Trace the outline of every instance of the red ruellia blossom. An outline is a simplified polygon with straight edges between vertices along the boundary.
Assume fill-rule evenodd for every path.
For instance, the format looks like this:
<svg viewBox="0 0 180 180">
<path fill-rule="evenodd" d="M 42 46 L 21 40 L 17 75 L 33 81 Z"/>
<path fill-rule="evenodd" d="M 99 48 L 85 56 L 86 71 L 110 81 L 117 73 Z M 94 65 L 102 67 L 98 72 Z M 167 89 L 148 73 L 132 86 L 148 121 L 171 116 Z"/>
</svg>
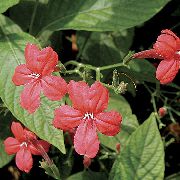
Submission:
<svg viewBox="0 0 180 180">
<path fill-rule="evenodd" d="M 33 163 L 32 154 L 35 155 L 41 155 L 42 153 L 34 146 L 32 142 L 34 141 L 46 151 L 44 152 L 48 152 L 50 145 L 49 143 L 43 140 L 37 140 L 37 136 L 33 133 L 27 129 L 22 127 L 20 123 L 14 122 L 13 122 L 11 126 L 11 130 L 15 137 L 16 138 L 10 137 L 8 137 L 4 142 L 5 150 L 7 153 L 7 154 L 11 155 L 16 153 L 16 157 L 15 159 L 17 167 L 21 170 L 26 172 L 27 173 L 31 170 Z"/>
<path fill-rule="evenodd" d="M 40 94 L 42 90 L 44 94 L 44 95 L 50 99 L 51 100 L 60 100 L 65 94 L 67 90 L 67 85 L 64 79 L 60 77 L 51 75 L 55 68 L 58 62 L 58 57 L 57 53 L 53 51 L 52 47 L 47 47 L 41 50 L 38 49 L 36 45 L 31 44 L 27 44 L 26 48 L 25 49 L 25 54 L 26 64 L 22 64 L 16 67 L 12 80 L 16 86 L 25 85 L 23 90 L 21 94 L 20 101 L 21 106 L 25 109 L 30 113 L 32 113 L 36 111 L 36 110 L 40 105 Z"/>
<path fill-rule="evenodd" d="M 53 121 L 53 125 L 57 128 L 59 128 L 66 131 L 71 129 L 77 127 L 74 138 L 74 146 L 77 153 L 81 155 L 84 155 L 86 159 L 95 157 L 99 149 L 99 142 L 97 134 L 97 130 L 104 134 L 109 136 L 113 136 L 117 134 L 120 130 L 120 124 L 122 119 L 121 115 L 117 112 L 112 110 L 108 112 L 103 111 L 108 107 L 109 92 L 100 82 L 96 82 L 89 87 L 86 83 L 81 81 L 77 82 L 71 80 L 68 86 L 68 91 L 73 107 L 67 106 L 69 105 L 64 105 L 59 108 L 55 109 L 55 116 Z"/>
<path fill-rule="evenodd" d="M 175 35 L 172 31 L 166 29 L 161 31 L 161 35 L 159 36 L 158 37 L 156 42 L 153 46 L 153 49 L 147 50 L 137 53 L 136 52 L 133 56 L 133 58 L 156 58 L 161 60 L 160 64 L 158 65 L 156 73 L 156 77 L 160 82 L 162 84 L 170 83 L 175 77 L 178 72 L 180 65 L 180 38 Z"/>
</svg>

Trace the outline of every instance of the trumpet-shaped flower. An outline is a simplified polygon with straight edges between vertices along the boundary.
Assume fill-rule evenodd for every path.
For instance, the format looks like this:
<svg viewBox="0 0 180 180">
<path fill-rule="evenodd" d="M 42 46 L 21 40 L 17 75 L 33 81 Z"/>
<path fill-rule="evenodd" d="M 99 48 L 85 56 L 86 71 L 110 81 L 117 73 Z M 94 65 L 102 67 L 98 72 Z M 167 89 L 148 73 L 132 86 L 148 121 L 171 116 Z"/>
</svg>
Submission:
<svg viewBox="0 0 180 180">
<path fill-rule="evenodd" d="M 96 82 L 89 87 L 85 82 L 76 82 L 71 80 L 68 86 L 68 91 L 70 98 L 72 102 L 72 107 L 68 106 L 69 105 L 64 105 L 60 107 L 55 110 L 55 116 L 53 121 L 53 125 L 57 128 L 64 130 L 69 130 L 73 128 L 77 128 L 75 133 L 74 140 L 74 146 L 77 153 L 86 157 L 84 158 L 91 158 L 95 157 L 99 149 L 99 142 L 97 134 L 97 131 L 109 136 L 113 136 L 117 134 L 120 130 L 120 124 L 122 119 L 120 114 L 117 112 L 112 110 L 107 112 L 104 110 L 108 107 L 109 94 L 108 90 L 99 82 Z"/>
<path fill-rule="evenodd" d="M 14 74 L 12 80 L 16 86 L 24 85 L 24 89 L 21 94 L 20 101 L 21 106 L 25 109 L 30 113 L 32 113 L 36 111 L 36 110 L 40 105 L 40 94 L 42 90 L 44 94 L 44 95 L 50 99 L 51 100 L 60 100 L 65 94 L 67 90 L 67 85 L 64 79 L 60 77 L 51 75 L 55 68 L 58 62 L 58 56 L 56 52 L 55 53 L 51 47 L 48 47 L 41 50 L 38 49 L 36 45 L 31 44 L 27 44 L 26 48 L 25 49 L 25 54 L 26 64 L 22 64 L 17 66 Z"/>
<path fill-rule="evenodd" d="M 49 143 L 43 140 L 37 140 L 37 136 L 33 133 L 25 128 L 25 129 L 22 127 L 20 123 L 14 122 L 13 122 L 11 126 L 11 130 L 15 137 L 8 137 L 4 142 L 5 150 L 9 155 L 16 154 L 15 162 L 16 162 L 17 167 L 21 170 L 26 172 L 27 173 L 31 170 L 33 163 L 32 154 L 35 155 L 41 155 L 42 153 L 34 146 L 32 142 L 35 141 L 37 145 L 42 147 L 45 151 L 46 152 L 48 152 L 50 145 Z"/>
<path fill-rule="evenodd" d="M 159 36 L 158 37 L 156 42 L 153 46 L 153 49 L 142 51 L 134 54 L 133 57 L 134 58 L 156 58 L 161 60 L 160 64 L 158 65 L 156 73 L 156 77 L 160 82 L 162 84 L 166 84 L 172 82 L 178 72 L 180 65 L 180 38 L 175 35 L 172 31 L 166 29 L 161 31 L 161 35 Z"/>
</svg>

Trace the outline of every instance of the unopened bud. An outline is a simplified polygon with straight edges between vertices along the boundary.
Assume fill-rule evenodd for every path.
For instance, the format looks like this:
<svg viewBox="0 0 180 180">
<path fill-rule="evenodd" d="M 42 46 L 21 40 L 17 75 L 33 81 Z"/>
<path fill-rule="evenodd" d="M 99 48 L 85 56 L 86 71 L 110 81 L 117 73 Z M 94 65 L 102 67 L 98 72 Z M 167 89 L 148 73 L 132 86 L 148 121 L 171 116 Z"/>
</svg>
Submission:
<svg viewBox="0 0 180 180">
<path fill-rule="evenodd" d="M 85 168 L 88 168 L 90 166 L 91 162 L 91 158 L 89 158 L 86 156 L 84 156 L 84 158 L 83 163 Z"/>
<path fill-rule="evenodd" d="M 119 154 L 120 152 L 120 143 L 117 143 L 116 145 L 116 149 Z"/>
<path fill-rule="evenodd" d="M 165 107 L 161 107 L 160 109 L 159 107 L 158 114 L 161 118 L 165 116 L 167 112 L 167 109 Z"/>
</svg>

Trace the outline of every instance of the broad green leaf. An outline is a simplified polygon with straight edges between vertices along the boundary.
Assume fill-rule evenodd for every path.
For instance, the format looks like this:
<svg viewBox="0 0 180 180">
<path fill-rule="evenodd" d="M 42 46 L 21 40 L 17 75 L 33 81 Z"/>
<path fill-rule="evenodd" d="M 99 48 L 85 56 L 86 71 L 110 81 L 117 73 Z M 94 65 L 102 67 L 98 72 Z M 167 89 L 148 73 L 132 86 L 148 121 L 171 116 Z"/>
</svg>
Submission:
<svg viewBox="0 0 180 180">
<path fill-rule="evenodd" d="M 81 30 L 96 31 L 116 31 L 123 30 L 128 28 L 133 27 L 146 21 L 149 19 L 162 9 L 170 0 L 155 0 L 151 1 L 141 0 L 128 0 L 130 1 L 122 0 L 103 0 L 99 1 L 95 0 L 78 0 L 74 1 L 70 0 L 49 0 L 43 1 L 43 0 L 39 2 L 35 19 L 33 27 L 33 33 L 36 34 L 38 33 L 40 35 L 43 31 L 47 30 L 58 31 L 56 30 L 71 29 Z M 25 13 L 27 19 L 31 19 L 27 16 L 32 16 L 32 13 Z M 20 4 L 19 12 L 24 9 Z M 32 4 L 32 2 L 27 1 L 26 4 Z M 27 5 L 23 5 L 26 10 Z"/>
<path fill-rule="evenodd" d="M 82 62 L 90 64 L 96 66 L 103 66 L 121 62 L 124 56 L 127 54 L 132 43 L 133 38 L 134 34 L 134 29 L 129 29 L 127 30 L 115 32 L 103 32 L 105 33 L 99 32 L 91 32 L 81 31 L 77 32 L 77 42 L 80 50 L 80 54 L 78 55 L 82 58 Z"/>
<path fill-rule="evenodd" d="M 107 178 L 105 174 L 101 172 L 95 172 L 88 170 L 90 171 L 85 171 L 77 173 L 72 175 L 68 178 L 66 179 L 69 180 L 94 180 L 92 179 L 96 180 L 100 180 L 104 179 L 102 180 L 107 180 Z"/>
<path fill-rule="evenodd" d="M 14 5 L 19 3 L 20 0 L 1 0 L 0 3 L 0 13 L 1 13 L 5 12 L 8 8 Z"/>
<path fill-rule="evenodd" d="M 126 146 L 118 156 L 112 168 L 109 179 L 112 180 L 118 180 L 122 179 L 129 180 L 140 180 L 144 179 L 151 180 L 157 179 L 158 180 L 163 180 L 164 174 L 164 149 L 160 134 L 156 123 L 156 119 L 153 113 L 151 115 L 135 132 L 134 131 L 130 137 Z"/>
<path fill-rule="evenodd" d="M 132 112 L 130 107 L 127 101 L 120 95 L 116 95 L 112 93 L 110 97 L 109 106 L 108 110 L 115 110 L 121 113 L 122 117 L 122 121 L 121 130 L 117 135 L 113 137 L 104 135 L 99 133 L 99 137 L 101 144 L 102 144 L 113 150 L 116 150 L 116 144 L 120 142 L 121 148 L 125 148 L 124 147 L 128 139 L 132 133 L 133 132 L 137 129 L 139 125 L 136 117 Z"/>
<path fill-rule="evenodd" d="M 0 168 L 1 168 L 7 164 L 12 160 L 13 156 L 8 155 L 5 151 L 4 149 L 4 145 L 3 143 L 6 138 L 10 136 L 11 136 L 10 129 L 11 124 L 12 120 L 12 116 L 8 113 L 7 115 L 3 115 L 1 111 L 0 118 Z"/>
<path fill-rule="evenodd" d="M 53 113 L 54 109 L 58 107 L 62 102 L 52 101 L 48 100 L 45 96 L 41 98 L 41 107 L 33 114 L 29 114 L 26 110 L 22 109 L 19 103 L 20 94 L 23 88 L 24 87 L 16 87 L 12 82 L 12 77 L 14 73 L 14 70 L 18 64 L 22 64 L 25 63 L 24 55 L 24 51 L 25 47 L 28 42 L 38 44 L 38 42 L 31 36 L 25 33 L 17 33 L 9 34 L 5 32 L 1 25 L 0 31 L 4 33 L 4 37 L 0 37 L 0 95 L 3 101 L 7 107 L 18 120 L 22 122 L 25 126 L 35 133 L 41 138 L 47 141 L 57 147 L 61 151 L 65 154 L 65 150 L 63 138 L 63 132 L 53 127 L 52 123 L 53 117 Z"/>
</svg>

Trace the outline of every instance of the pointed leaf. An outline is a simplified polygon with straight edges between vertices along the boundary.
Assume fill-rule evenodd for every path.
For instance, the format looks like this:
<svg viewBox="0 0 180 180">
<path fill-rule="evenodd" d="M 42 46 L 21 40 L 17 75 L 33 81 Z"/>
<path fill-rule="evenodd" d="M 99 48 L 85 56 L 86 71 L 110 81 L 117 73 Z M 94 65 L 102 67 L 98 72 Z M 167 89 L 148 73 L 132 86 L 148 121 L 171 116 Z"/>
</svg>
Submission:
<svg viewBox="0 0 180 180">
<path fill-rule="evenodd" d="M 144 22 L 148 20 L 158 12 L 166 5 L 169 0 L 154 0 L 156 1 L 134 0 L 129 1 L 121 0 L 103 0 L 99 1 L 95 0 L 78 0 L 74 1 L 68 0 L 41 0 L 39 2 L 33 28 L 33 34 L 42 34 L 44 31 L 49 30 L 55 31 L 65 29 L 87 30 L 90 31 L 117 31 L 129 28 L 135 26 Z M 25 15 L 25 19 L 29 21 L 34 5 L 28 1 L 23 4 L 15 7 L 17 13 L 21 12 Z M 17 15 L 17 21 L 21 23 L 22 16 Z M 30 8 L 27 13 L 24 9 Z M 38 23 L 40 19 L 41 23 Z"/>
<path fill-rule="evenodd" d="M 164 149 L 160 134 L 156 123 L 156 119 L 153 113 L 135 132 L 133 132 L 126 146 L 119 155 L 114 164 L 111 171 L 109 179 L 112 180 L 126 179 L 128 180 L 132 179 L 137 180 L 145 179 L 154 180 L 154 179 L 163 180 L 164 174 Z"/>
</svg>

